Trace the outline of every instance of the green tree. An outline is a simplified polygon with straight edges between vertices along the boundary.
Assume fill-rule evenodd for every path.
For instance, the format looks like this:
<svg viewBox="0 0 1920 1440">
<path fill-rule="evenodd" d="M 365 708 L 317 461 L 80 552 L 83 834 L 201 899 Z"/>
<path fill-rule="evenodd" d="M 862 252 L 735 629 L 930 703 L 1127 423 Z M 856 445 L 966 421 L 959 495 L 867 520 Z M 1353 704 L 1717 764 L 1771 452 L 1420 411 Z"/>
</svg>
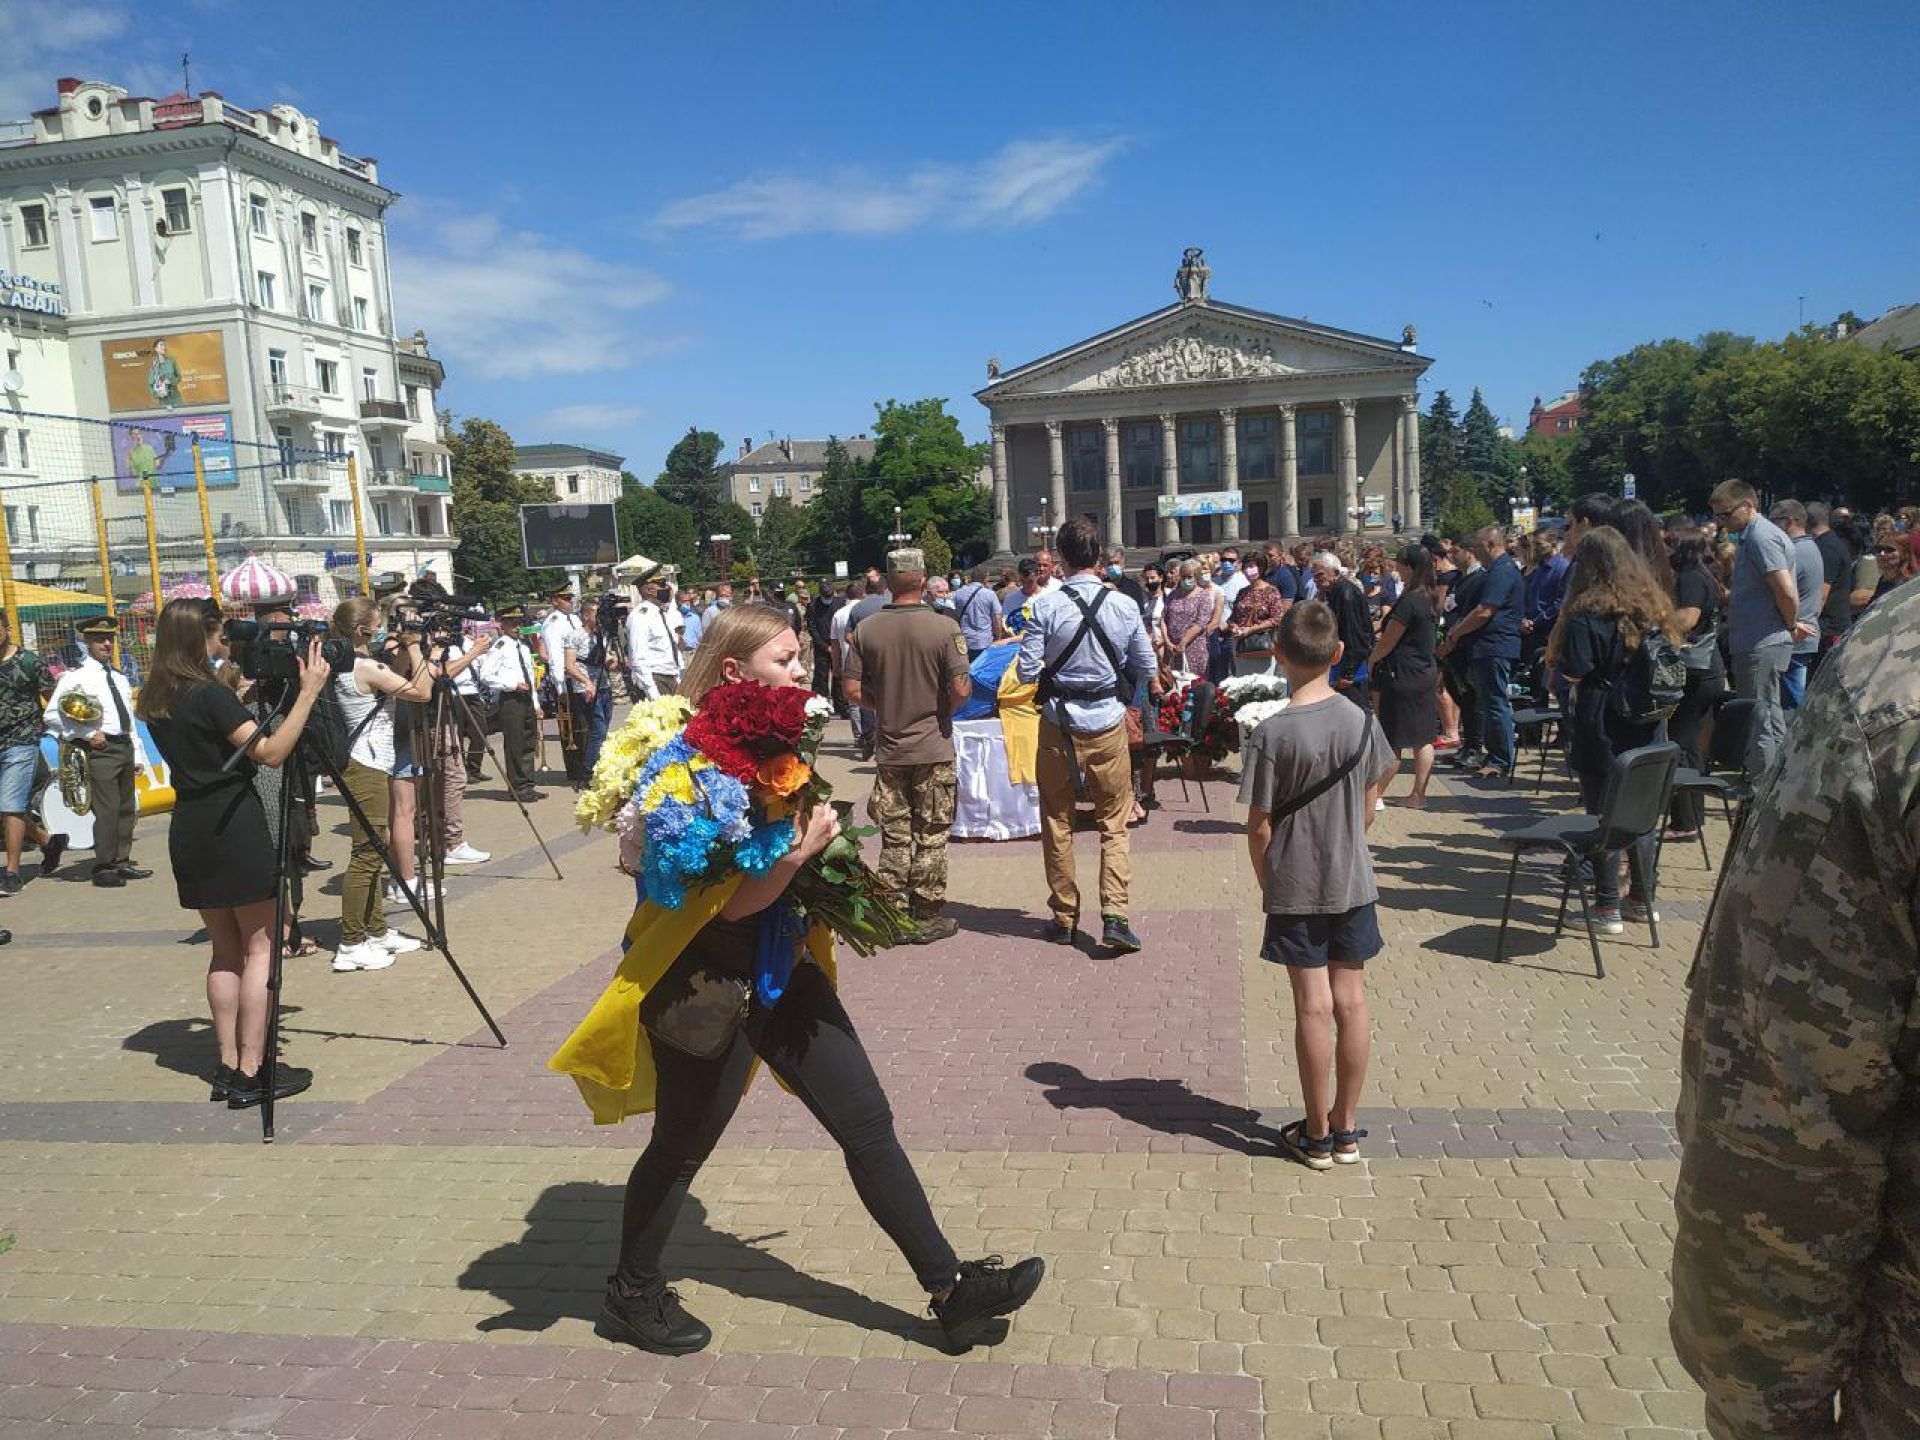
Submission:
<svg viewBox="0 0 1920 1440">
<path fill-rule="evenodd" d="M 801 533 L 804 523 L 803 511 L 784 495 L 776 495 L 768 503 L 758 523 L 752 546 L 753 559 L 762 578 L 785 580 L 796 564 Z"/>
<path fill-rule="evenodd" d="M 1420 445 L 1423 486 L 1431 493 L 1452 499 L 1455 478 L 1463 471 L 1458 419 L 1449 393 L 1443 389 L 1435 392 L 1428 412 L 1420 419 Z"/>
<path fill-rule="evenodd" d="M 1513 494 L 1518 465 L 1514 442 L 1500 434 L 1498 421 L 1486 404 L 1479 388 L 1475 387 L 1461 423 L 1461 462 L 1466 472 L 1472 475 L 1483 499 L 1491 510 L 1502 513 L 1507 507 L 1508 498 Z"/>
<path fill-rule="evenodd" d="M 1448 536 L 1469 537 L 1481 528 L 1498 523 L 1498 518 L 1482 493 L 1478 477 L 1463 470 L 1456 473 L 1447 493 L 1447 498 L 1437 518 L 1438 532 Z"/>
<path fill-rule="evenodd" d="M 1572 435 L 1535 434 L 1530 432 L 1515 444 L 1515 456 L 1518 465 L 1527 471 L 1524 483 L 1526 493 L 1554 509 L 1563 513 L 1577 495 L 1570 466 L 1570 460 L 1574 439 Z M 1516 470 L 1516 494 L 1521 493 Z"/>
<path fill-rule="evenodd" d="M 935 524 L 955 552 L 984 554 L 991 541 L 990 493 L 978 484 L 977 477 L 986 460 L 987 446 L 966 441 L 955 418 L 947 413 L 945 399 L 928 398 L 904 404 L 893 400 L 876 404 L 875 453 L 869 469 L 871 481 L 863 497 L 867 520 L 881 538 L 893 530 L 893 506 L 900 505 L 905 530 L 916 535 Z"/>
<path fill-rule="evenodd" d="M 657 561 L 687 570 L 696 563 L 699 551 L 693 516 L 687 509 L 671 503 L 654 488 L 643 484 L 633 475 L 623 472 L 621 492 L 616 502 L 616 512 L 623 543 L 629 553 L 641 553 Z"/>
<path fill-rule="evenodd" d="M 702 538 L 714 532 L 715 512 L 723 501 L 722 484 L 715 467 L 722 443 L 717 433 L 690 427 L 686 435 L 672 447 L 655 482 L 655 490 L 670 503 L 684 508 L 691 514 L 696 531 Z"/>
<path fill-rule="evenodd" d="M 1693 425 L 1693 409 L 1701 375 L 1754 348 L 1753 340 L 1717 331 L 1694 341 L 1672 339 L 1639 346 L 1625 354 L 1591 364 L 1583 373 L 1581 389 L 1587 412 L 1577 436 L 1570 462 L 1576 491 L 1620 493 L 1624 473 L 1634 473 L 1639 496 L 1655 510 L 1673 507 L 1703 509 L 1707 493 L 1726 473 L 1705 453 Z M 1724 454 L 1735 448 L 1729 435 L 1720 440 Z"/>
<path fill-rule="evenodd" d="M 916 537 L 925 557 L 929 576 L 948 574 L 953 564 L 953 551 L 936 522 L 930 520 Z"/>
<path fill-rule="evenodd" d="M 540 584 L 557 583 L 563 571 L 528 572 L 522 564 L 519 505 L 557 501 L 551 483 L 514 474 L 514 442 L 502 427 L 491 421 L 470 416 L 446 435 L 451 454 L 452 531 L 460 542 L 453 561 L 460 589 L 495 603 L 530 596 Z"/>
<path fill-rule="evenodd" d="M 867 483 L 866 468 L 854 460 L 838 437 L 829 437 L 823 457 L 823 471 L 815 481 L 813 498 L 803 510 L 803 522 L 798 540 L 800 552 L 809 568 L 828 571 L 837 559 L 853 562 L 856 552 L 865 553 L 863 546 L 867 521 L 864 493 Z"/>
</svg>

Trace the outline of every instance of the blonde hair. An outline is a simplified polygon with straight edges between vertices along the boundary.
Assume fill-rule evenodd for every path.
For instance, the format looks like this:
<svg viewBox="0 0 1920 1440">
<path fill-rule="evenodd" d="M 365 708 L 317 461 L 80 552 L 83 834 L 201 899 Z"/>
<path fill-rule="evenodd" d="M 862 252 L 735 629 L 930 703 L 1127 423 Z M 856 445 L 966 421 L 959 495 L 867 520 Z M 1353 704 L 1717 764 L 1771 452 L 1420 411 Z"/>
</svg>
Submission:
<svg viewBox="0 0 1920 1440">
<path fill-rule="evenodd" d="M 749 602 L 724 609 L 701 633 L 700 641 L 684 672 L 679 693 L 697 708 L 708 691 L 725 682 L 722 667 L 729 658 L 743 663 L 778 634 L 791 630 L 786 611 L 760 602 Z"/>
<path fill-rule="evenodd" d="M 352 596 L 342 601 L 335 609 L 330 617 L 329 628 L 335 637 L 345 639 L 356 649 L 368 639 L 380 612 L 375 602 L 365 596 Z M 368 631 L 369 635 L 362 637 L 362 630 Z"/>
</svg>

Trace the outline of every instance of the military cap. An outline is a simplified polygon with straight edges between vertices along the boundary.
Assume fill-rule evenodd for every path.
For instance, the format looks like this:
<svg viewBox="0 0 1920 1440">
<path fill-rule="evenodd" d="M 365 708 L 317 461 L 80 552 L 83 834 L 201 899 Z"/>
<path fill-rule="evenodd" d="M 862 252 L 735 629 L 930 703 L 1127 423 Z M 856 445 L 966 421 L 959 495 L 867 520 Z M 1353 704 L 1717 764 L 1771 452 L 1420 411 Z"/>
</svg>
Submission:
<svg viewBox="0 0 1920 1440">
<path fill-rule="evenodd" d="M 891 575 L 912 574 L 924 574 L 926 570 L 926 562 L 924 552 L 921 548 L 903 548 L 889 552 L 887 556 L 887 573 Z"/>
<path fill-rule="evenodd" d="M 563 583 L 549 589 L 545 594 L 548 599 L 574 598 L 574 593 L 570 584 Z"/>
<path fill-rule="evenodd" d="M 112 615 L 104 612 L 84 616 L 75 625 L 76 633 L 88 638 L 105 638 L 117 636 L 120 628 L 118 620 Z"/>
<path fill-rule="evenodd" d="M 525 606 L 516 602 L 499 606 L 494 614 L 497 622 L 505 622 L 519 620 L 525 617 Z"/>
</svg>

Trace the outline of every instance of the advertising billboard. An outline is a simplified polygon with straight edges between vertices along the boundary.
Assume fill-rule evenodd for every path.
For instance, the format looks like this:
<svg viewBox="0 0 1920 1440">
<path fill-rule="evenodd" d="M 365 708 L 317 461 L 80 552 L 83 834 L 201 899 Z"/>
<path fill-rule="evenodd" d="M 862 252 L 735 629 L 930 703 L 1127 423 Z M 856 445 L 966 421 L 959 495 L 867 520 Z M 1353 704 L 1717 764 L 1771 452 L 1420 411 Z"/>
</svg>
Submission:
<svg viewBox="0 0 1920 1440">
<path fill-rule="evenodd" d="M 520 507 L 524 565 L 530 569 L 612 566 L 619 559 L 618 532 L 613 504 L 525 504 Z"/>
<path fill-rule="evenodd" d="M 164 416 L 112 426 L 114 469 L 118 494 L 137 494 L 145 485 L 167 494 L 176 489 L 193 489 L 195 482 L 192 454 L 193 441 L 200 441 L 203 471 L 209 489 L 232 488 L 238 486 L 230 415 L 224 413 Z"/>
<path fill-rule="evenodd" d="M 217 331 L 195 331 L 102 341 L 102 354 L 109 410 L 113 413 L 153 410 L 176 410 L 186 406 L 226 405 L 230 402 L 222 334 Z"/>
<path fill-rule="evenodd" d="M 1237 514 L 1243 511 L 1243 494 L 1236 489 L 1204 492 L 1189 492 L 1171 496 L 1163 495 L 1157 498 L 1158 515 L 1163 518 L 1177 518 Z"/>
</svg>

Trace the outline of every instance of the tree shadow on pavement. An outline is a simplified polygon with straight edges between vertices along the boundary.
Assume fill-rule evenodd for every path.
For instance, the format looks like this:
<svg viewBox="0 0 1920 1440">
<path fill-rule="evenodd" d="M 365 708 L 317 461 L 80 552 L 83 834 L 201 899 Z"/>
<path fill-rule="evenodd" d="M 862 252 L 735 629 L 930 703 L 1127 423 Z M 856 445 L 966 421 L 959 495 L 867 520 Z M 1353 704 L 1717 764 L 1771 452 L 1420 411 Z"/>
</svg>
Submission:
<svg viewBox="0 0 1920 1440">
<path fill-rule="evenodd" d="M 1197 1094 L 1182 1080 L 1136 1077 L 1108 1080 L 1096 1079 L 1065 1062 L 1040 1062 L 1029 1065 L 1024 1072 L 1030 1080 L 1047 1087 L 1043 1097 L 1057 1109 L 1106 1109 L 1122 1119 L 1162 1133 L 1203 1139 L 1221 1148 L 1248 1155 L 1273 1155 L 1279 1143 L 1278 1132 L 1263 1123 L 1258 1111 Z"/>
<path fill-rule="evenodd" d="M 600 1313 L 606 1277 L 613 1270 L 618 1252 L 624 1189 L 618 1184 L 571 1180 L 546 1187 L 528 1210 L 523 1237 L 477 1256 L 459 1277 L 460 1289 L 490 1292 L 508 1308 L 478 1321 L 478 1331 L 545 1331 L 561 1318 L 596 1319 Z M 669 1278 L 681 1277 L 747 1298 L 779 1301 L 819 1317 L 936 1346 L 940 1334 L 935 1322 L 798 1269 L 756 1242 L 785 1237 L 785 1230 L 743 1239 L 710 1226 L 703 1202 L 690 1195 L 680 1212 L 664 1257 Z"/>
</svg>

